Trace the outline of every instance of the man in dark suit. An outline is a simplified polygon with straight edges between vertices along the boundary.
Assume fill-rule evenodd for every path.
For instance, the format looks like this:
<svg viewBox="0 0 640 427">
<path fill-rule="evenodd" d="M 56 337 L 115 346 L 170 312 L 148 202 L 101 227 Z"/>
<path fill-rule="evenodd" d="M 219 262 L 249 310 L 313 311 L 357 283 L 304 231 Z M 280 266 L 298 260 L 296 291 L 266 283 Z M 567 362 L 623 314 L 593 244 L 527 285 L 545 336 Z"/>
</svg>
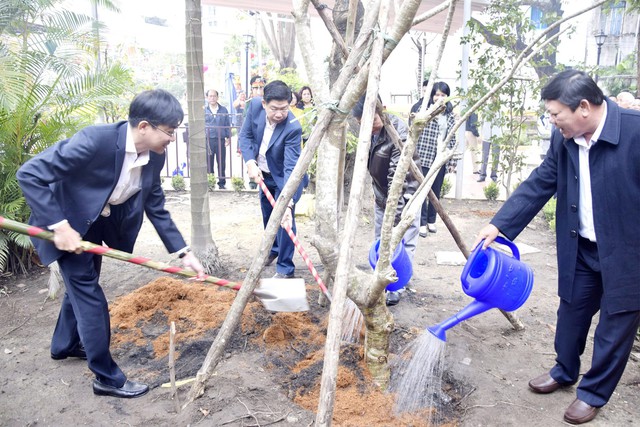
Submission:
<svg viewBox="0 0 640 427">
<path fill-rule="evenodd" d="M 253 98 L 251 103 L 247 103 L 247 113 L 239 137 L 239 143 L 247 169 L 248 177 L 258 182 L 262 179 L 277 200 L 293 170 L 300 155 L 302 136 L 302 128 L 289 108 L 292 95 L 290 89 L 284 82 L 277 80 L 271 82 L 264 87 L 264 98 Z M 266 265 L 270 265 L 277 257 L 276 278 L 293 278 L 295 269 L 293 261 L 294 245 L 284 229 L 279 229 Z M 281 222 L 283 228 L 290 224 L 295 234 L 295 207 L 294 202 L 298 200 L 302 191 L 302 184 L 294 196 Z M 266 227 L 272 211 L 272 205 L 261 191 L 260 200 L 264 226 Z"/>
<path fill-rule="evenodd" d="M 66 286 L 66 290 L 51 345 L 51 357 L 56 360 L 72 357 L 86 359 L 90 369 L 96 376 L 93 385 L 94 394 L 128 398 L 141 396 L 148 391 L 148 386 L 127 379 L 110 354 L 110 321 L 107 301 L 99 282 L 102 257 L 81 250 L 81 239 L 131 253 L 145 214 L 157 231 L 169 252 L 178 253 L 185 267 L 192 268 L 200 277 L 204 275 L 202 266 L 190 250 L 164 206 L 165 199 L 160 180 L 160 173 L 165 163 L 165 149 L 174 138 L 176 129 L 183 119 L 183 111 L 177 99 L 167 92 L 159 89 L 143 92 L 135 97 L 130 106 L 128 122 L 87 127 L 68 139 L 57 143 L 25 163 L 18 171 L 17 178 L 31 210 L 30 224 L 54 230 L 54 244 L 38 239 L 32 240 L 43 263 L 48 264 L 57 261 Z"/>
<path fill-rule="evenodd" d="M 207 105 L 205 108 L 205 121 L 208 146 L 208 173 L 214 173 L 214 164 L 217 164 L 219 189 L 225 189 L 226 183 L 226 147 L 230 145 L 230 134 L 231 125 L 228 110 L 223 106 L 218 103 L 219 94 L 217 90 L 209 89 L 206 94 L 207 98 Z"/>
<path fill-rule="evenodd" d="M 483 246 L 487 247 L 500 232 L 511 239 L 515 238 L 552 196 L 557 192 L 556 225 L 557 242 L 559 305 L 555 342 L 556 364 L 551 371 L 531 380 L 528 385 L 536 393 L 550 393 L 577 383 L 580 371 L 580 362 L 593 316 L 600 311 L 599 322 L 595 331 L 592 364 L 583 376 L 577 388 L 577 397 L 565 411 L 564 418 L 568 423 L 579 424 L 591 421 L 608 401 L 620 380 L 631 351 L 640 320 L 640 227 L 637 222 L 640 217 L 640 112 L 622 109 L 606 98 L 595 82 L 583 71 L 567 70 L 553 77 L 542 91 L 542 98 L 555 128 L 546 157 L 505 203 L 490 223 L 479 232 L 477 243 L 485 239 Z"/>
</svg>

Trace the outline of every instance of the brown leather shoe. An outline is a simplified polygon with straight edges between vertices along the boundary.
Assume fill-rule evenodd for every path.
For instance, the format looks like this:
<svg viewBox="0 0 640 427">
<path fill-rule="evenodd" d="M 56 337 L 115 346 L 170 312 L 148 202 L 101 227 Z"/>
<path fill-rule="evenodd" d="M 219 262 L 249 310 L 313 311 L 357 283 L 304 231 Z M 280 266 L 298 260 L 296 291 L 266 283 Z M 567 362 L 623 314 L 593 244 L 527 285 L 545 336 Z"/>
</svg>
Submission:
<svg viewBox="0 0 640 427">
<path fill-rule="evenodd" d="M 551 393 L 557 390 L 563 386 L 552 378 L 548 372 L 529 381 L 529 386 L 534 392 L 542 394 L 546 394 Z"/>
<path fill-rule="evenodd" d="M 596 416 L 599 410 L 599 408 L 591 406 L 584 402 L 576 398 L 573 402 L 567 409 L 564 414 L 564 420 L 571 424 L 582 424 L 593 420 Z"/>
</svg>

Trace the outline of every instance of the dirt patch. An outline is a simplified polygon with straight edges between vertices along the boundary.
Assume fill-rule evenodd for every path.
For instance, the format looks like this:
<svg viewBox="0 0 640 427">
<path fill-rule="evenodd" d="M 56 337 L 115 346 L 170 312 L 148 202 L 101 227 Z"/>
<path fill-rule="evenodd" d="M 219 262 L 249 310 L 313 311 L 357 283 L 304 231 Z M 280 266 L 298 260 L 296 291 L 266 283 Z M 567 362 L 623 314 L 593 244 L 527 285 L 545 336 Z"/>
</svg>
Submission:
<svg viewBox="0 0 640 427">
<path fill-rule="evenodd" d="M 234 293 L 198 283 L 189 283 L 171 278 L 160 278 L 116 300 L 110 309 L 113 330 L 112 343 L 114 353 L 124 357 L 128 354 L 135 354 L 138 359 L 144 354 L 148 354 L 148 367 L 138 372 L 137 377 L 144 377 L 147 382 L 158 385 L 167 378 L 162 367 L 166 365 L 169 345 L 168 325 L 174 321 L 176 325 L 176 369 L 181 375 L 194 374 L 188 367 L 195 367 L 194 356 L 202 355 L 202 337 L 215 335 L 233 301 Z M 240 344 L 246 336 L 242 348 L 230 344 L 228 351 L 258 351 L 265 355 L 265 367 L 282 380 L 283 391 L 305 410 L 313 411 L 318 407 L 326 330 L 323 308 L 315 305 L 310 313 L 269 313 L 257 302 L 251 302 L 245 310 L 241 327 L 231 342 Z M 427 426 L 424 414 L 403 414 L 397 418 L 393 411 L 394 400 L 393 395 L 382 392 L 373 386 L 363 361 L 362 346 L 350 345 L 342 348 L 338 373 L 334 421 L 336 425 L 367 426 L 397 424 L 417 426 Z"/>
<path fill-rule="evenodd" d="M 311 311 L 304 313 L 269 313 L 255 300 L 246 309 L 241 326 L 232 336 L 203 396 L 177 414 L 169 389 L 161 386 L 169 381 L 167 355 L 169 322 L 177 322 L 178 379 L 192 378 L 200 368 L 235 295 L 234 291 L 182 280 L 116 260 L 104 259 L 101 283 L 110 302 L 112 318 L 112 353 L 129 378 L 149 383 L 153 387 L 148 396 L 132 400 L 95 397 L 90 390 L 93 375 L 82 360 L 52 361 L 49 354 L 49 343 L 59 309 L 59 301 L 45 301 L 46 270 L 34 270 L 27 276 L 0 278 L 0 398 L 2 402 L 0 425 L 14 426 L 37 425 L 238 426 L 257 425 L 312 426 L 317 407 L 328 309 L 317 304 L 319 290 L 301 258 L 296 255 L 296 275 L 305 279 Z M 529 393 L 527 382 L 554 364 L 553 341 L 557 306 L 555 238 L 542 219 L 537 219 L 515 240 L 537 248 L 537 252 L 522 254 L 522 260 L 534 268 L 535 280 L 532 296 L 517 313 L 527 329 L 517 333 L 497 310 L 490 310 L 447 331 L 443 392 L 436 419 L 440 425 L 476 426 L 480 425 L 533 426 L 561 425 L 563 412 L 575 397 L 575 386 L 548 396 Z M 436 252 L 458 250 L 440 220 L 437 233 L 419 239 L 412 280 L 399 305 L 390 308 L 396 322 L 389 347 L 395 358 L 427 328 L 449 317 L 471 302 L 459 285 L 462 266 L 436 264 Z M 393 396 L 373 389 L 363 362 L 361 345 L 342 346 L 333 426 L 424 426 L 428 412 L 393 417 Z M 210 198 L 212 232 L 231 281 L 242 280 L 256 254 L 263 228 L 256 193 L 215 192 Z M 631 360 L 615 394 L 591 424 L 595 426 L 634 425 L 640 417 L 640 371 L 637 361 Z M 501 204 L 488 202 L 444 199 L 443 204 L 468 244 Z M 178 260 L 169 256 L 151 225 L 145 220 L 134 254 L 179 266 Z M 358 235 L 354 248 L 355 265 L 366 264 L 373 237 L 371 214 L 364 212 L 360 219 Z M 190 228 L 189 200 L 183 195 L 169 194 L 167 206 L 188 241 Z M 310 243 L 315 231 L 312 219 L 298 218 L 298 236 L 317 269 L 322 266 Z M 593 337 L 589 338 L 583 361 L 584 368 L 589 367 Z M 180 388 L 178 399 L 184 403 L 189 385 Z M 264 269 L 263 278 L 274 275 L 274 266 Z"/>
</svg>

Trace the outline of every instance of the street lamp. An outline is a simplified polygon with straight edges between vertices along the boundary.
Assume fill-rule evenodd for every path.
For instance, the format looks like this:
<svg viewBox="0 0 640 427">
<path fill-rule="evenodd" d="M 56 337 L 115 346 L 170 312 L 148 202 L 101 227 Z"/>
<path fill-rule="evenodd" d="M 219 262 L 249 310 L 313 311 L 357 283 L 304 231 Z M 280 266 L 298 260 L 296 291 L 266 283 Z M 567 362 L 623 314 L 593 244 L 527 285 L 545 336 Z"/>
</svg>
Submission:
<svg viewBox="0 0 640 427">
<path fill-rule="evenodd" d="M 599 32 L 594 35 L 597 47 L 597 67 L 595 79 L 596 83 L 598 82 L 598 78 L 599 78 L 598 74 L 600 62 L 601 49 L 605 41 L 607 36 L 603 31 L 604 30 L 600 30 Z"/>
<path fill-rule="evenodd" d="M 245 90 L 247 94 L 251 93 L 249 87 L 249 48 L 253 41 L 254 36 L 246 33 L 243 37 L 245 45 Z"/>
</svg>

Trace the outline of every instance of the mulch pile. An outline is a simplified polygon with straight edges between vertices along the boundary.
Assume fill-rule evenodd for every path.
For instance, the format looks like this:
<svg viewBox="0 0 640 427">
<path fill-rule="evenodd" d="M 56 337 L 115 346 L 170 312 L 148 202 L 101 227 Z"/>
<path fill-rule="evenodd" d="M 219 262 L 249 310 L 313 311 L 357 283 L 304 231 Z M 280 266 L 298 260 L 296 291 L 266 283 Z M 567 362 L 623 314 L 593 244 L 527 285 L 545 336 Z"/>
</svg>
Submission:
<svg viewBox="0 0 640 427">
<path fill-rule="evenodd" d="M 180 379 L 193 377 L 201 366 L 221 324 L 224 320 L 235 296 L 233 291 L 195 282 L 187 282 L 165 277 L 153 281 L 131 293 L 120 298 L 111 305 L 112 345 L 114 356 L 130 372 L 134 369 L 136 377 L 155 387 L 168 381 L 169 326 L 172 321 L 176 323 L 176 376 Z M 320 381 L 323 364 L 327 309 L 311 302 L 311 311 L 303 313 L 273 313 L 266 311 L 257 300 L 246 305 L 240 329 L 235 332 L 226 349 L 232 358 L 233 352 L 258 351 L 264 354 L 265 367 L 280 379 L 284 393 L 300 406 L 311 411 L 317 410 L 320 388 Z M 375 388 L 368 377 L 360 345 L 342 345 L 334 412 L 334 425 L 365 426 L 401 425 L 426 426 L 426 416 L 418 414 L 393 416 L 393 395 L 383 393 Z"/>
</svg>

